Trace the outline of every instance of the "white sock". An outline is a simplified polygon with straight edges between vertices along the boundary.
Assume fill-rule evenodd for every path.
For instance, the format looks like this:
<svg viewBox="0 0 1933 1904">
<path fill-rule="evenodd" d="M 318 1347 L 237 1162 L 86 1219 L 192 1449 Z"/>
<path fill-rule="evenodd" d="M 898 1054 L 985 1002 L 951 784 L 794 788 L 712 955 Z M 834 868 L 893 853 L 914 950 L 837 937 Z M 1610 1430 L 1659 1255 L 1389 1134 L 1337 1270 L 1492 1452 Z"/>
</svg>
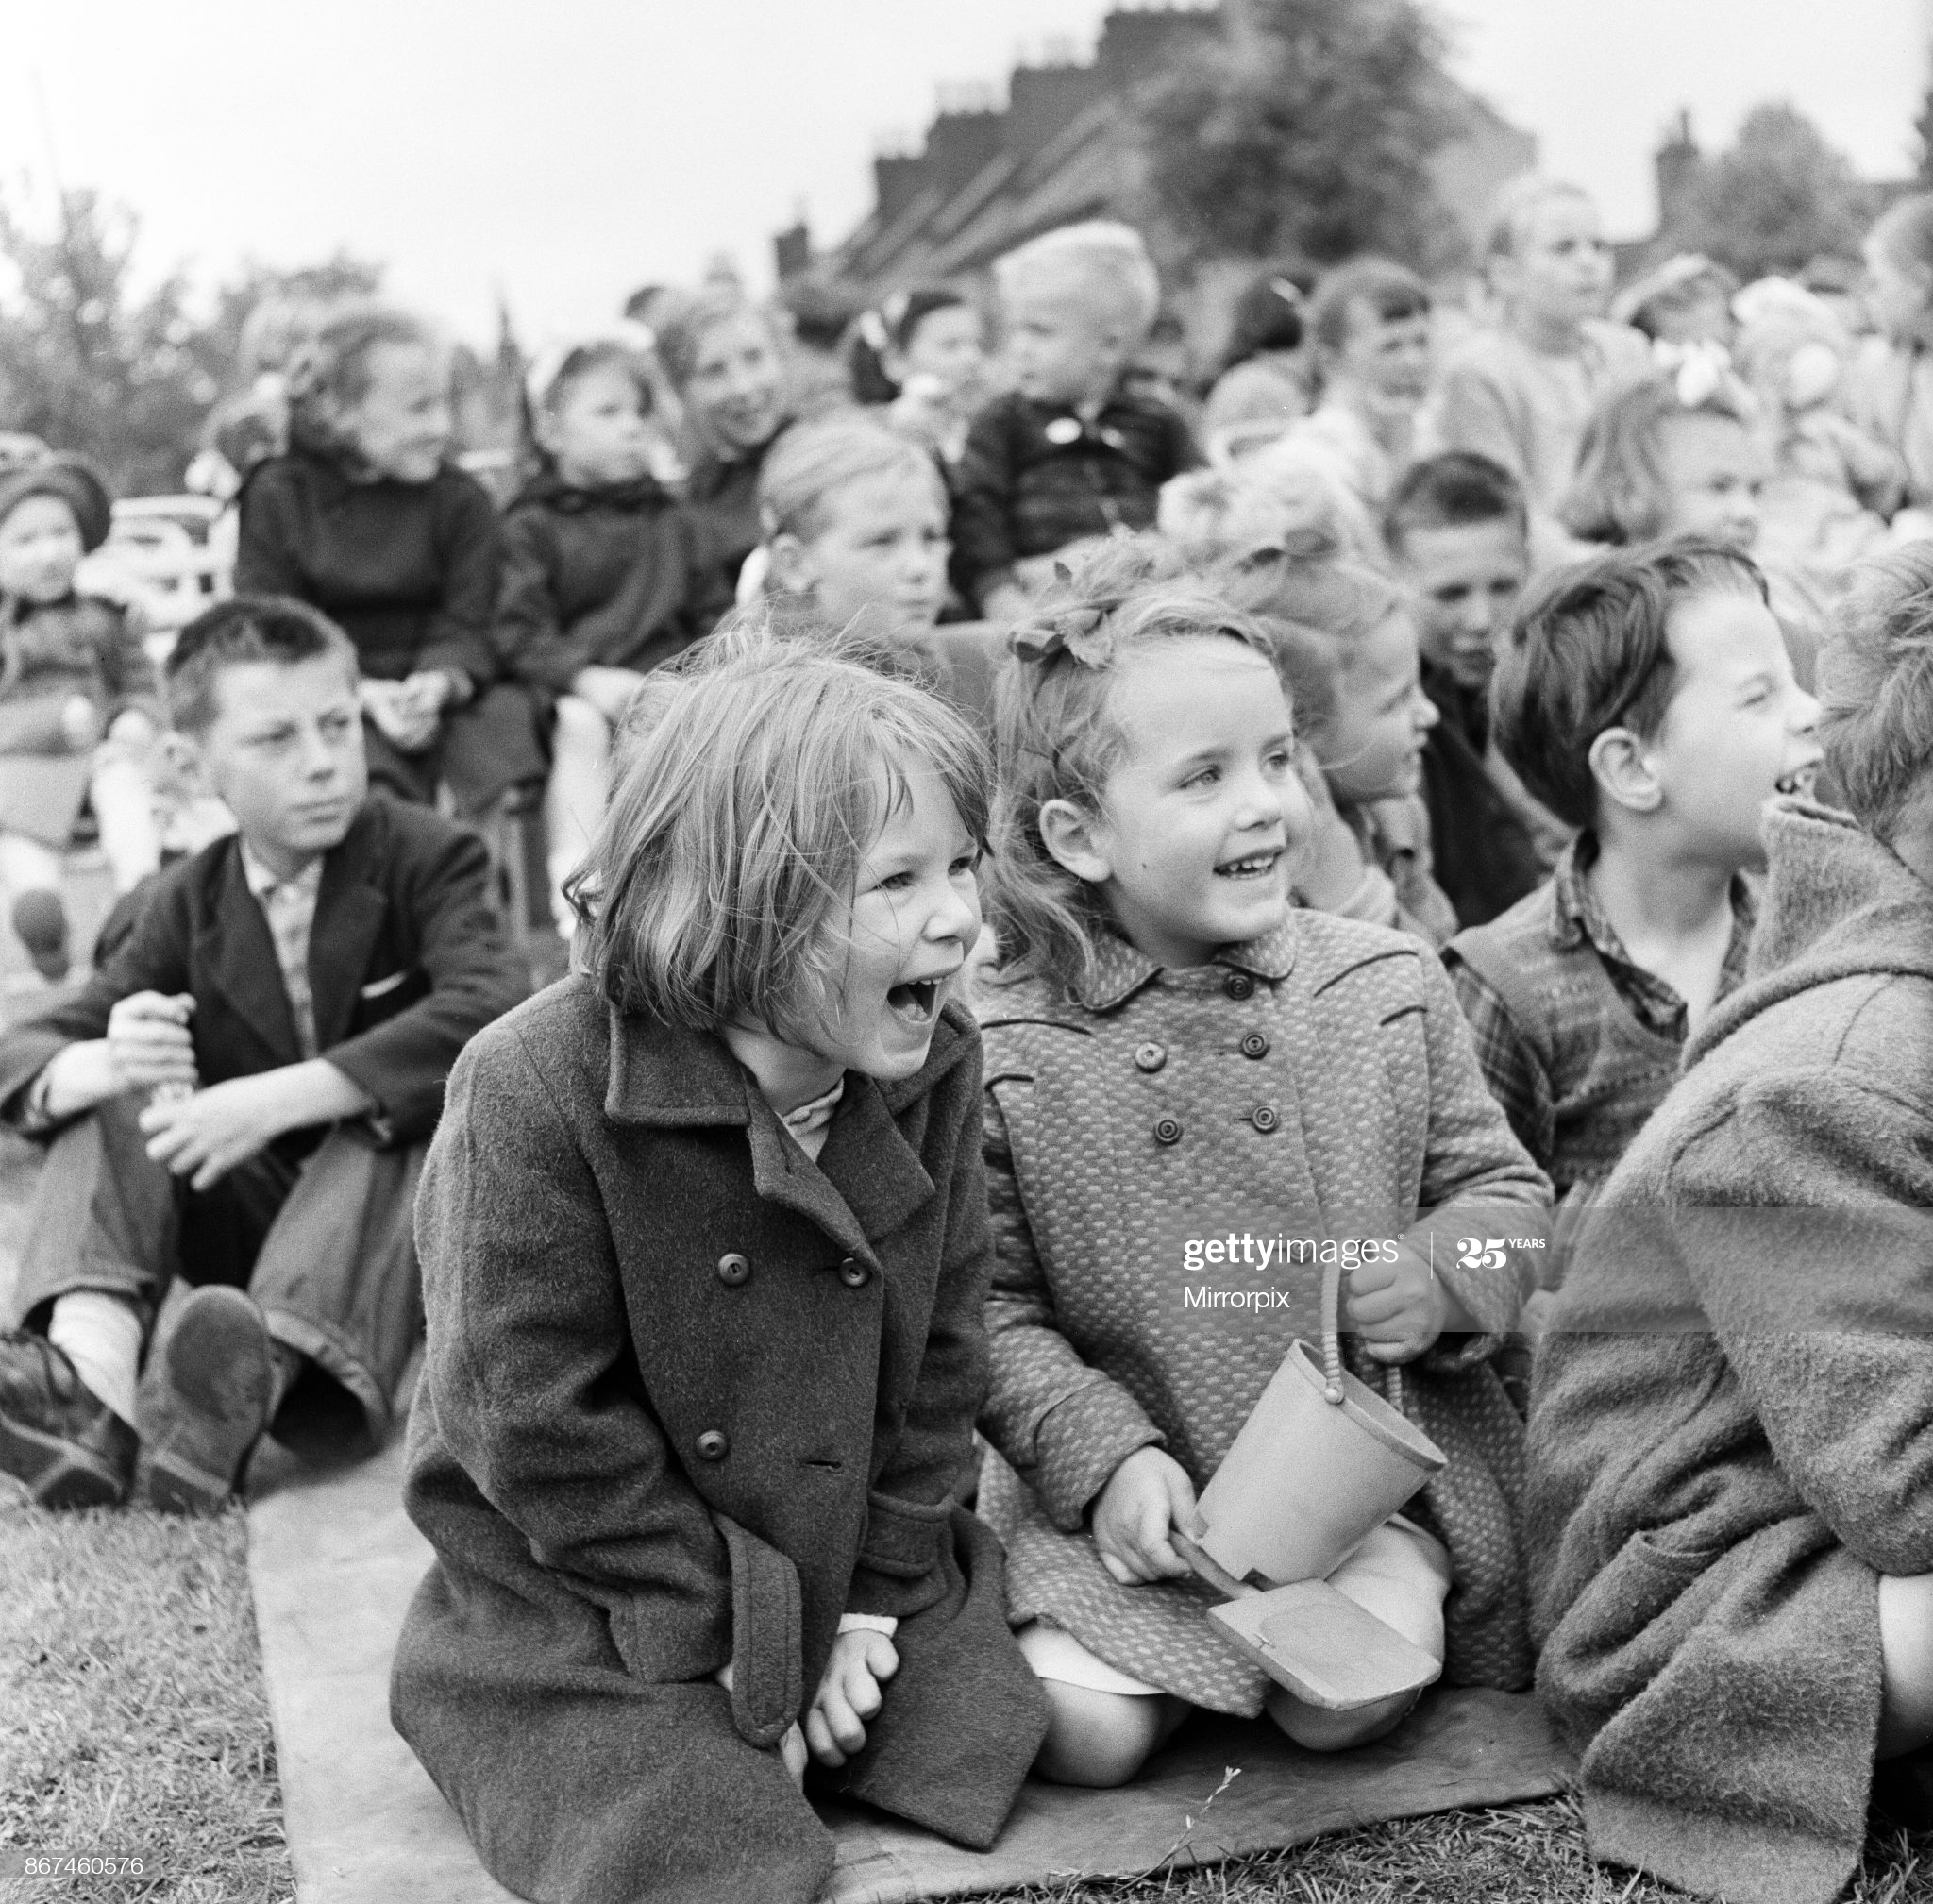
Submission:
<svg viewBox="0 0 1933 1904">
<path fill-rule="evenodd" d="M 135 1422 L 135 1396 L 143 1329 L 140 1311 L 124 1297 L 99 1290 L 78 1290 L 55 1299 L 47 1339 L 67 1356 L 83 1384 L 102 1403 L 131 1427 Z"/>
</svg>

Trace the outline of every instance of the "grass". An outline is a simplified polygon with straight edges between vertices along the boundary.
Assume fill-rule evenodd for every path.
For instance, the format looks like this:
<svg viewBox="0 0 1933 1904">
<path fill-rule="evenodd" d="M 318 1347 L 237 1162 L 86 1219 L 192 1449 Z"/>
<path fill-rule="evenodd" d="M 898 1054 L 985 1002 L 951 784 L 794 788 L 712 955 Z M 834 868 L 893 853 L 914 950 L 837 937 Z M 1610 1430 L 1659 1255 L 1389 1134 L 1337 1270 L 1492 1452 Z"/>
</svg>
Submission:
<svg viewBox="0 0 1933 1904">
<path fill-rule="evenodd" d="M 246 1575 L 246 1520 L 239 1508 L 212 1521 L 186 1522 L 138 1512 L 55 1515 L 11 1502 L 0 1508 L 0 1896 L 171 1900 L 171 1904 L 272 1904 L 294 1896 L 270 1725 Z M 20 1855 L 58 1852 L 143 1859 L 142 1877 L 25 1879 Z"/>
</svg>

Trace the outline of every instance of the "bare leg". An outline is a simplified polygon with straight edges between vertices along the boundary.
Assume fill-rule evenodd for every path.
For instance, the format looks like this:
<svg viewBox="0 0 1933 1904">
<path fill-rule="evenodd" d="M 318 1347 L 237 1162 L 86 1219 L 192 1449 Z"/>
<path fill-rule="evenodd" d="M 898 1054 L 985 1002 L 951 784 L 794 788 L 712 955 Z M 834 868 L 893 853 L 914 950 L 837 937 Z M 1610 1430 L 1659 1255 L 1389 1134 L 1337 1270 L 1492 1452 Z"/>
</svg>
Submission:
<svg viewBox="0 0 1933 1904">
<path fill-rule="evenodd" d="M 1046 1679 L 1041 1682 L 1050 1707 L 1050 1727 L 1034 1765 L 1035 1773 L 1052 1782 L 1096 1788 L 1117 1787 L 1132 1779 L 1154 1750 L 1169 1737 L 1188 1712 L 1186 1702 L 1168 1694 L 1122 1694 Z"/>
<path fill-rule="evenodd" d="M 98 825 L 102 849 L 108 860 L 116 891 L 124 894 L 160 868 L 160 843 L 154 812 L 154 796 L 147 776 L 133 761 L 109 755 L 97 765 L 91 781 L 91 800 Z"/>
<path fill-rule="evenodd" d="M 1933 1741 L 1933 1573 L 1904 1576 L 1882 1575 L 1878 1582 L 1878 1611 L 1882 1652 L 1883 1695 L 1876 1756 L 1881 1761 L 1907 1754 Z"/>
<path fill-rule="evenodd" d="M 557 702 L 553 762 L 546 790 L 545 811 L 553 911 L 563 932 L 575 920 L 562 900 L 562 883 L 582 863 L 593 833 L 602 818 L 606 800 L 611 728 L 592 703 L 575 695 L 565 695 Z"/>
<path fill-rule="evenodd" d="M 1446 1650 L 1442 1607 L 1450 1583 L 1449 1560 L 1439 1542 L 1419 1529 L 1389 1522 L 1378 1528 L 1327 1578 L 1331 1586 L 1440 1661 Z M 1415 1704 L 1417 1694 L 1402 1693 L 1362 1708 L 1337 1712 L 1312 1706 L 1283 1687 L 1274 1686 L 1266 1699 L 1269 1714 L 1289 1738 L 1311 1751 L 1337 1751 L 1369 1743 L 1393 1729 Z"/>
</svg>

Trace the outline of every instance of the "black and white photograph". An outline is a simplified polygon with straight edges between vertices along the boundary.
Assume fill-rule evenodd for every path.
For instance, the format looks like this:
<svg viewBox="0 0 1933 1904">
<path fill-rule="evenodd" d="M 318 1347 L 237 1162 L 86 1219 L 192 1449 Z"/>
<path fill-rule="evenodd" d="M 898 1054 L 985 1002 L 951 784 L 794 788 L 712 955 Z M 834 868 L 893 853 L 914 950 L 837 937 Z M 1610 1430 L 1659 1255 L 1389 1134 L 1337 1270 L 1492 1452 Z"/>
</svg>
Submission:
<svg viewBox="0 0 1933 1904">
<path fill-rule="evenodd" d="M 0 1 L 0 1904 L 1933 1904 L 1933 0 L 172 0 Z"/>
</svg>

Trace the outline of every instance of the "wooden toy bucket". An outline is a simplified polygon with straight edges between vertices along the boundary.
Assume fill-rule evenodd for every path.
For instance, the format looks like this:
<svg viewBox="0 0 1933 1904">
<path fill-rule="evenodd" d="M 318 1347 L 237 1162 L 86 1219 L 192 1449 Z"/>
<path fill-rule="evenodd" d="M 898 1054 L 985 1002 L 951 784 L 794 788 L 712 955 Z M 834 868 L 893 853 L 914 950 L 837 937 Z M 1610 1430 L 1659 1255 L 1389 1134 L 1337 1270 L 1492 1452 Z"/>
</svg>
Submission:
<svg viewBox="0 0 1933 1904">
<path fill-rule="evenodd" d="M 1342 1369 L 1339 1338 L 1340 1269 L 1332 1265 L 1323 1284 L 1323 1349 L 1295 1340 L 1198 1503 L 1208 1531 L 1198 1544 L 1213 1562 L 1237 1582 L 1257 1575 L 1275 1585 L 1324 1578 L 1377 1526 L 1402 1508 L 1448 1458 L 1402 1411 L 1401 1373 L 1393 1368 L 1385 1372 L 1390 1401 Z"/>
</svg>

